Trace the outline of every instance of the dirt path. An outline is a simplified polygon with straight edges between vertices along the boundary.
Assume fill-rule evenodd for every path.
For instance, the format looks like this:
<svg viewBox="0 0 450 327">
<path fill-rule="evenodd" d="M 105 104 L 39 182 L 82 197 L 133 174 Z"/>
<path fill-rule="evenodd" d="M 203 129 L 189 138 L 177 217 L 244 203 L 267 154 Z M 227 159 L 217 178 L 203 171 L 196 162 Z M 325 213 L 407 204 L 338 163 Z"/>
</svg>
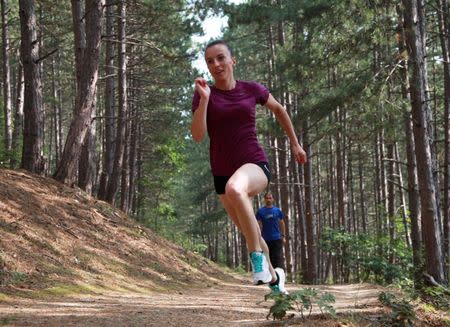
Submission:
<svg viewBox="0 0 450 327">
<path fill-rule="evenodd" d="M 221 283 L 205 289 L 187 292 L 142 294 L 136 293 L 113 293 L 100 296 L 83 296 L 61 300 L 51 301 L 21 300 L 13 304 L 0 304 L 0 326 L 90 326 L 95 327 L 108 326 L 280 326 L 280 323 L 266 320 L 266 316 L 269 311 L 270 302 L 264 302 L 264 295 L 268 292 L 266 287 L 246 285 Z M 379 291 L 371 285 L 359 284 L 355 285 L 323 286 L 315 288 L 334 294 L 336 298 L 335 308 L 339 311 L 350 311 L 372 310 L 376 309 L 376 299 Z M 297 319 L 292 319 L 288 325 L 305 326 L 325 326 L 325 323 L 310 322 L 302 323 Z M 297 288 L 289 285 L 287 289 L 292 292 Z"/>
</svg>

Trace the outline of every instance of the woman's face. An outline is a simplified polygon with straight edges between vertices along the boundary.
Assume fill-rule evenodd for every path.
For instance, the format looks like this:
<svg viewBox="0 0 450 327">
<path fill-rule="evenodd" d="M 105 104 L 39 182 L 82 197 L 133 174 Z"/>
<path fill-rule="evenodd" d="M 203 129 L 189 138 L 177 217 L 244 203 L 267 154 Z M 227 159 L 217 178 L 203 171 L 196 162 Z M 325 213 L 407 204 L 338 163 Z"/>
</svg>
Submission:
<svg viewBox="0 0 450 327">
<path fill-rule="evenodd" d="M 205 59 L 208 69 L 215 81 L 226 81 L 230 79 L 230 78 L 234 78 L 233 73 L 233 68 L 236 62 L 235 58 L 231 56 L 230 52 L 226 46 L 222 44 L 217 44 L 208 48 L 205 53 Z"/>
</svg>

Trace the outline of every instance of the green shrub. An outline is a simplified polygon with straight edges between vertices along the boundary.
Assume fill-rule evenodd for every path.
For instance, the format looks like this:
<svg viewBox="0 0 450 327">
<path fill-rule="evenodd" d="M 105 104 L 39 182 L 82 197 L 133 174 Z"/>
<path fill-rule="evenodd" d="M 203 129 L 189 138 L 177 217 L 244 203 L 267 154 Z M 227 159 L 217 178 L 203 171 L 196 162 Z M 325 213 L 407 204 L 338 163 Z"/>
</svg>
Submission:
<svg viewBox="0 0 450 327">
<path fill-rule="evenodd" d="M 335 310 L 332 305 L 335 301 L 335 297 L 330 293 L 319 294 L 318 290 L 311 288 L 305 288 L 287 295 L 276 293 L 270 293 L 265 296 L 266 301 L 270 299 L 275 301 L 273 305 L 272 305 L 266 318 L 269 319 L 271 315 L 274 320 L 282 320 L 286 315 L 287 311 L 292 310 L 296 311 L 300 314 L 302 318 L 306 318 L 304 312 L 308 311 L 308 318 L 310 315 L 315 304 L 322 313 L 327 313 L 335 316 Z"/>
<path fill-rule="evenodd" d="M 400 299 L 391 293 L 381 292 L 378 298 L 381 303 L 391 309 L 389 322 L 390 326 L 395 327 L 411 327 L 415 325 L 413 323 L 416 318 L 414 308 L 414 306 L 404 299 Z"/>
</svg>

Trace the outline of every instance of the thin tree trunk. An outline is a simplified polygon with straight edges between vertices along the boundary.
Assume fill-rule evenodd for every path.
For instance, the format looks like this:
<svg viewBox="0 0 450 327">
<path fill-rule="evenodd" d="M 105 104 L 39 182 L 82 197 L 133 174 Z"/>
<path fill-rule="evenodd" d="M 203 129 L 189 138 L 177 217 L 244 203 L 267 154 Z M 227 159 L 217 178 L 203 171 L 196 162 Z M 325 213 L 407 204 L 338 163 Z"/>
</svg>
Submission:
<svg viewBox="0 0 450 327">
<path fill-rule="evenodd" d="M 362 231 L 365 234 L 367 231 L 367 224 L 365 198 L 365 187 L 363 169 L 363 156 L 361 144 L 358 144 L 358 165 L 359 187 L 359 191 L 360 213 L 360 219 Z M 359 227 L 358 225 L 358 229 L 359 231 Z"/>
<path fill-rule="evenodd" d="M 51 65 L 51 73 L 52 103 L 52 108 L 50 130 L 50 135 L 49 166 L 50 171 L 55 167 L 59 160 L 59 150 L 58 145 L 59 147 L 58 136 L 58 117 L 57 119 L 58 113 L 58 93 L 56 79 L 57 81 L 56 75 L 55 60 L 56 59 L 52 58 Z"/>
<path fill-rule="evenodd" d="M 400 207 L 404 229 L 405 237 L 405 241 L 408 248 L 411 248 L 411 239 L 407 220 L 408 216 L 407 211 L 405 198 L 404 191 L 405 188 L 404 185 L 402 169 L 401 170 L 400 164 L 397 164 L 397 173 L 399 181 L 399 185 L 398 186 L 399 190 L 398 191 L 400 195 L 401 207 Z M 400 161 L 400 157 L 397 142 L 395 145 L 395 161 L 398 162 Z"/>
<path fill-rule="evenodd" d="M 395 179 L 394 172 L 395 174 L 394 161 L 394 144 L 392 140 L 387 143 L 387 153 L 388 159 L 386 172 L 388 177 L 387 180 L 387 201 L 388 205 L 387 210 L 388 225 L 389 233 L 390 247 L 389 252 L 389 263 L 392 264 L 394 263 L 394 257 L 395 235 L 395 220 L 396 216 L 395 207 Z M 392 281 L 388 281 L 389 283 Z"/>
<path fill-rule="evenodd" d="M 124 150 L 122 168 L 121 174 L 122 174 L 121 186 L 121 190 L 120 194 L 121 198 L 120 205 L 121 210 L 128 213 L 129 205 L 128 201 L 129 195 L 130 187 L 130 178 L 129 174 L 130 156 L 130 117 L 129 113 L 127 119 L 126 117 L 125 131 Z"/>
<path fill-rule="evenodd" d="M 19 60 L 17 71 L 17 82 L 15 104 L 14 127 L 13 133 L 12 144 L 12 148 L 14 152 L 11 163 L 11 168 L 15 168 L 17 163 L 16 158 L 18 157 L 19 149 L 19 140 L 23 134 L 24 116 L 24 85 L 25 85 L 22 62 Z"/>
<path fill-rule="evenodd" d="M 450 60 L 449 35 L 449 22 L 448 24 L 449 6 L 447 0 L 436 0 L 437 6 L 437 10 L 439 19 L 440 39 L 443 60 L 442 62 L 444 70 L 443 72 L 444 76 L 444 142 L 443 189 L 443 221 L 444 243 L 444 252 L 447 264 L 447 274 L 450 270 Z"/>
<path fill-rule="evenodd" d="M 337 130 L 336 133 L 336 186 L 337 184 L 336 191 L 337 202 L 338 224 L 338 228 L 345 228 L 346 224 L 345 223 L 345 213 L 344 190 L 345 186 L 344 185 L 345 180 L 344 177 L 343 159 L 342 138 L 341 131 Z M 340 112 L 341 108 L 338 108 L 336 115 L 338 125 L 340 122 Z"/>
<path fill-rule="evenodd" d="M 10 66 L 9 53 L 10 50 L 9 45 L 9 37 L 8 14 L 9 11 L 8 6 L 8 0 L 1 0 L 2 31 L 2 54 L 3 60 L 2 64 L 3 76 L 3 98 L 4 120 L 4 141 L 5 151 L 6 149 L 11 159 L 12 139 L 13 130 L 12 121 L 12 111 L 11 88 L 11 70 Z"/>
<path fill-rule="evenodd" d="M 115 15 L 113 11 L 113 0 L 106 0 L 106 35 L 108 38 L 105 47 L 105 76 L 104 105 L 105 121 L 102 160 L 102 169 L 98 194 L 98 198 L 103 200 L 106 199 L 107 186 L 112 172 L 114 160 L 114 149 L 113 142 L 115 137 L 114 128 L 115 113 L 114 104 L 114 91 L 115 85 L 114 78 L 115 74 L 114 65 L 114 44 L 111 39 L 112 39 L 114 30 L 114 19 Z"/>
<path fill-rule="evenodd" d="M 317 278 L 316 234 L 316 226 L 314 210 L 312 188 L 313 183 L 312 178 L 312 164 L 310 159 L 304 164 L 305 194 L 305 211 L 306 229 L 307 247 L 308 259 L 307 266 L 306 281 L 311 284 L 316 282 Z M 303 146 L 308 158 L 311 158 L 311 147 L 309 143 L 308 127 L 308 123 L 305 122 L 303 133 Z"/>
<path fill-rule="evenodd" d="M 114 160 L 112 175 L 110 176 L 107 190 L 106 199 L 109 203 L 114 204 L 119 185 L 119 181 L 123 164 L 125 146 L 127 107 L 127 84 L 126 71 L 127 67 L 126 48 L 126 2 L 122 0 L 118 4 L 118 29 L 119 41 L 118 62 L 119 66 L 118 73 L 118 116 Z"/>
<path fill-rule="evenodd" d="M 128 200 L 129 206 L 129 212 L 133 212 L 133 207 L 134 199 L 136 195 L 136 178 L 137 156 L 137 139 L 138 135 L 137 133 L 139 122 L 138 123 L 139 116 L 136 109 L 133 105 L 130 109 L 131 109 L 131 116 L 130 143 L 129 166 L 129 196 Z"/>
</svg>

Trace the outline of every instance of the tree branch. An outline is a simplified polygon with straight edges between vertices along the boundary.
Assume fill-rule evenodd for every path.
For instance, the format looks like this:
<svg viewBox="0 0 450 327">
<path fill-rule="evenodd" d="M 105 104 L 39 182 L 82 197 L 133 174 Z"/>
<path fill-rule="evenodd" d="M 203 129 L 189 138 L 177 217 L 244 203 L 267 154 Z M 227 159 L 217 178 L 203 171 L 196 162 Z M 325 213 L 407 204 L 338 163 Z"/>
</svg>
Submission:
<svg viewBox="0 0 450 327">
<path fill-rule="evenodd" d="M 60 49 L 57 48 L 55 49 L 50 52 L 46 54 L 42 57 L 38 58 L 35 62 L 37 64 L 44 60 L 55 53 Z"/>
</svg>

